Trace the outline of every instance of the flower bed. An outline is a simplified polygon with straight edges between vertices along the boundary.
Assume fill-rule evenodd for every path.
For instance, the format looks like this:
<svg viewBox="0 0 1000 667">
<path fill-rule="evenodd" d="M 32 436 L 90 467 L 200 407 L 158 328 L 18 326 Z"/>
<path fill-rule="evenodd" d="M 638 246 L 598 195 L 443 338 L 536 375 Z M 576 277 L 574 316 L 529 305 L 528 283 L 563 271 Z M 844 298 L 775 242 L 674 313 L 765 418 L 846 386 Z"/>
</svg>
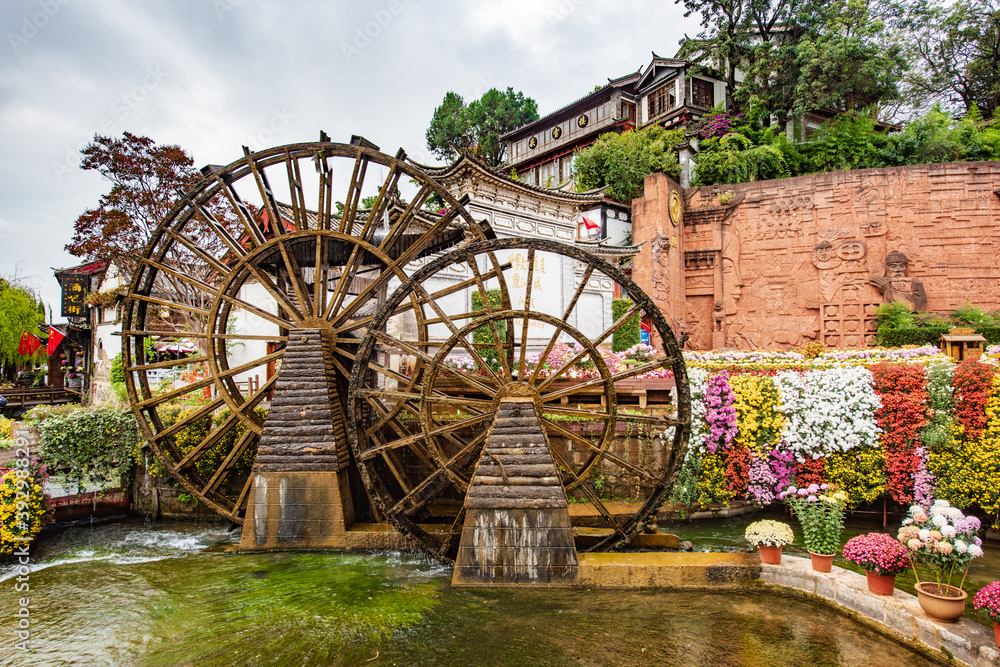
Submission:
<svg viewBox="0 0 1000 667">
<path fill-rule="evenodd" d="M 991 523 L 1000 528 L 1000 375 L 992 365 L 973 360 L 957 365 L 930 346 L 906 350 L 833 351 L 809 360 L 797 353 L 693 353 L 694 366 L 689 369 L 692 403 L 692 424 L 689 452 L 680 475 L 685 491 L 674 495 L 675 502 L 723 503 L 743 499 L 765 506 L 790 484 L 803 485 L 833 483 L 847 495 L 848 508 L 886 498 L 899 502 L 928 504 L 934 496 L 993 517 Z M 731 411 L 736 413 L 733 433 Z"/>
</svg>

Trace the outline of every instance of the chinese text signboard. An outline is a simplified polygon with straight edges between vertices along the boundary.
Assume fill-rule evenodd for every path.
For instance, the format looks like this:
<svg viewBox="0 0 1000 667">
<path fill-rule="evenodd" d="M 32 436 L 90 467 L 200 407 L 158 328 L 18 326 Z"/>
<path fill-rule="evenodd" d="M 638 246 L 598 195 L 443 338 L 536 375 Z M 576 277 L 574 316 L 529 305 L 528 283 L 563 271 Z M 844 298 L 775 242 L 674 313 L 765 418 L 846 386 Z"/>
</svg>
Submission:
<svg viewBox="0 0 1000 667">
<path fill-rule="evenodd" d="M 89 285 L 89 276 L 78 274 L 64 274 L 62 277 L 62 300 L 61 315 L 64 317 L 83 317 L 86 313 L 84 298 Z"/>
</svg>

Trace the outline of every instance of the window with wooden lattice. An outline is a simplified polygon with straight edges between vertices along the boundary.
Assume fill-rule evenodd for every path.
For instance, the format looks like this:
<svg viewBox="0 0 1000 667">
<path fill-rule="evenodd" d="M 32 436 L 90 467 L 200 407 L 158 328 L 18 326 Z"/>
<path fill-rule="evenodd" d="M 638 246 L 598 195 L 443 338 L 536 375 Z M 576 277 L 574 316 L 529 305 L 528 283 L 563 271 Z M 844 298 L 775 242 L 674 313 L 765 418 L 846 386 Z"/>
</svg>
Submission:
<svg viewBox="0 0 1000 667">
<path fill-rule="evenodd" d="M 711 109 L 715 104 L 714 85 L 712 82 L 699 79 L 692 79 L 692 105 Z"/>
<path fill-rule="evenodd" d="M 652 119 L 660 115 L 675 106 L 675 91 L 674 83 L 671 82 L 650 93 L 647 98 L 647 104 L 648 118 Z"/>
</svg>

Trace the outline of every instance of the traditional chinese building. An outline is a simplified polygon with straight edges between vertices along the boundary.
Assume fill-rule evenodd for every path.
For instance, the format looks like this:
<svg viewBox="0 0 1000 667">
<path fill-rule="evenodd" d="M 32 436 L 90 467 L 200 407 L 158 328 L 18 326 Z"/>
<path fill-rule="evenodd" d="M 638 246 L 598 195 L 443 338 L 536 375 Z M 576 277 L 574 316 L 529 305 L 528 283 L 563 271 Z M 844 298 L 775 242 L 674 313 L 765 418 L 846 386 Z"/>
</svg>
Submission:
<svg viewBox="0 0 1000 667">
<path fill-rule="evenodd" d="M 650 64 L 640 71 L 608 81 L 605 85 L 530 124 L 521 127 L 500 137 L 507 145 L 508 166 L 529 184 L 552 187 L 564 184 L 574 174 L 573 163 L 575 152 L 594 143 L 600 135 L 609 132 L 622 132 L 655 124 L 668 128 L 680 126 L 699 118 L 718 103 L 728 108 L 728 87 L 722 79 L 706 75 L 702 70 L 695 74 L 691 63 L 683 60 L 663 58 L 654 53 Z"/>
</svg>

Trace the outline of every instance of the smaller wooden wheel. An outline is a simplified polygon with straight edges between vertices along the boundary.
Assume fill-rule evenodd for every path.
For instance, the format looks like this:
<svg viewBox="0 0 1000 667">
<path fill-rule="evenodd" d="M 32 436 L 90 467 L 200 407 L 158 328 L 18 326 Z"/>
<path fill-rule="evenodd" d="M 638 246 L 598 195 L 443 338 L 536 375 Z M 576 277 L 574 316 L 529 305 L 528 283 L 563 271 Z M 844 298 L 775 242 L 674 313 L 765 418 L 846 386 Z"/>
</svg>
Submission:
<svg viewBox="0 0 1000 667">
<path fill-rule="evenodd" d="M 575 247 L 548 241 L 507 239 L 477 242 L 435 260 L 402 283 L 375 315 L 359 347 L 348 395 L 348 435 L 366 485 L 381 511 L 402 531 L 413 536 L 434 556 L 448 563 L 453 559 L 464 518 L 464 500 L 500 401 L 514 397 L 532 399 L 567 496 L 589 508 L 570 516 L 587 516 L 586 524 L 604 529 L 590 549 L 607 550 L 630 540 L 662 503 L 686 447 L 690 416 L 686 373 L 677 341 L 652 301 L 614 266 Z M 647 360 L 626 364 L 606 351 L 614 333 L 641 317 L 649 320 L 665 348 Z M 640 375 L 675 383 L 673 400 L 657 406 L 625 402 L 645 395 Z M 414 305 L 429 332 L 425 341 L 407 338 L 397 320 Z M 615 284 L 633 305 L 617 320 L 611 316 L 611 300 Z M 633 488 L 627 503 L 616 503 L 611 488 Z M 386 371 L 399 359 L 411 372 Z M 653 451 L 644 451 L 638 437 L 641 430 Z M 380 359 L 379 364 L 364 366 L 361 359 Z"/>
</svg>

